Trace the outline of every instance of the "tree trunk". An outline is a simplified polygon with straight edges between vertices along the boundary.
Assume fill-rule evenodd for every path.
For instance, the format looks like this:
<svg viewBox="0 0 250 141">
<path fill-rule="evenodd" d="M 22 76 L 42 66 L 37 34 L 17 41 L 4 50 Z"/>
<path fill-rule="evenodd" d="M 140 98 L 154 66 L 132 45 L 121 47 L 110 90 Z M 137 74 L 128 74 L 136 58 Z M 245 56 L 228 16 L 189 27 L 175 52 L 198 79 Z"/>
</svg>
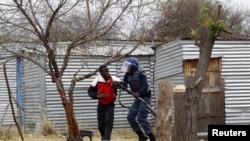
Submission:
<svg viewBox="0 0 250 141">
<path fill-rule="evenodd" d="M 186 78 L 185 84 L 187 88 L 186 95 L 187 95 L 186 100 L 187 104 L 188 120 L 187 134 L 185 136 L 186 140 L 189 141 L 196 141 L 197 139 L 197 127 L 198 119 L 199 103 L 202 92 L 203 84 L 204 86 L 203 80 L 205 79 L 210 59 L 213 47 L 216 37 L 210 38 L 206 36 L 208 34 L 204 34 L 202 38 L 203 39 L 204 39 L 199 46 L 200 51 L 199 52 L 199 59 L 197 68 L 194 77 L 190 77 Z"/>
<path fill-rule="evenodd" d="M 73 97 L 72 93 L 69 97 L 70 101 L 69 99 L 68 101 L 65 92 L 65 90 L 63 88 L 61 84 L 62 84 L 59 80 L 55 83 L 57 84 L 57 88 L 61 98 L 64 109 L 66 114 L 66 118 L 68 127 L 68 134 L 67 141 L 83 141 L 82 137 L 81 137 L 77 121 L 75 117 L 73 105 Z"/>
<path fill-rule="evenodd" d="M 188 141 L 197 141 L 197 127 L 198 117 L 197 119 L 198 111 L 199 99 L 199 95 L 201 92 L 201 90 L 202 84 L 200 84 L 195 87 L 192 86 L 193 82 L 195 82 L 197 79 L 197 77 L 187 77 L 186 80 L 185 84 L 187 88 L 186 91 L 186 108 L 187 112 L 186 125 L 187 125 L 185 129 L 184 128 L 184 132 L 185 140 Z"/>
<path fill-rule="evenodd" d="M 68 136 L 67 141 L 83 141 L 82 137 L 81 137 L 77 121 L 74 114 L 74 110 L 71 110 L 71 106 L 70 105 L 72 104 L 68 103 L 64 106 L 64 107 L 66 114 L 67 121 L 68 127 Z"/>
<path fill-rule="evenodd" d="M 213 15 L 208 15 L 209 13 L 204 11 L 200 13 L 200 17 L 201 16 L 207 15 L 199 20 L 201 26 L 197 28 L 199 32 L 198 33 L 192 32 L 196 45 L 198 45 L 199 49 L 199 59 L 196 71 L 194 77 L 186 78 L 185 84 L 186 86 L 186 95 L 187 95 L 186 99 L 188 111 L 188 123 L 190 123 L 188 127 L 187 128 L 190 133 L 190 135 L 186 134 L 186 138 L 184 138 L 188 141 L 197 141 L 197 127 L 198 119 L 199 103 L 202 92 L 203 87 L 208 67 L 212 52 L 213 46 L 215 42 L 216 38 L 220 33 L 221 32 L 226 30 L 224 29 L 223 28 L 223 24 L 220 22 L 218 22 L 219 16 L 220 16 L 221 4 L 219 4 L 217 13 L 215 13 L 215 17 L 212 18 L 212 23 L 211 20 L 211 16 Z M 205 17 L 208 16 L 210 17 Z"/>
</svg>

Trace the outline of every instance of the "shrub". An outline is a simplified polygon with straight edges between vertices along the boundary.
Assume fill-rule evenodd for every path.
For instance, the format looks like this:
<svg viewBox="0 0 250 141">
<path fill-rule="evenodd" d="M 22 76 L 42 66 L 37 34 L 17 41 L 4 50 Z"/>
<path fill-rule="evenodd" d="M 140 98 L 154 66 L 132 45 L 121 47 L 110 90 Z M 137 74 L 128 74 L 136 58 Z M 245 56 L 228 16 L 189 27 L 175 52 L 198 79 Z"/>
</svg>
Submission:
<svg viewBox="0 0 250 141">
<path fill-rule="evenodd" d="M 42 124 L 42 134 L 46 136 L 49 135 L 55 134 L 56 132 L 53 125 L 51 124 L 52 123 L 47 120 L 48 119 L 43 119 Z"/>
</svg>

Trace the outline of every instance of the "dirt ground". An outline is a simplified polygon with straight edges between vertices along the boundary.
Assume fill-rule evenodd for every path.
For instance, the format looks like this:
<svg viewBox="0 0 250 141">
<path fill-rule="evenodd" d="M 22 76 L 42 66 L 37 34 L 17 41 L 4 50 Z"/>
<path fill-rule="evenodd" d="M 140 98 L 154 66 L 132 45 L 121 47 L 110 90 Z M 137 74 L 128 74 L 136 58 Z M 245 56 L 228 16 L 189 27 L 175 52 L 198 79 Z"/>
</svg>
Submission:
<svg viewBox="0 0 250 141">
<path fill-rule="evenodd" d="M 32 133 L 34 134 L 28 133 L 23 133 L 24 141 L 66 141 L 66 137 L 62 135 L 56 135 L 42 136 L 41 134 L 37 133 Z M 111 141 L 138 141 L 137 137 L 134 132 L 133 132 L 130 130 L 114 130 L 112 133 Z M 22 141 L 22 140 L 18 133 L 10 133 L 6 139 L 6 134 L 0 138 L 0 141 Z M 101 141 L 99 132 L 95 131 L 93 133 L 92 141 Z M 87 137 L 85 137 L 84 136 L 83 141 L 89 141 L 91 140 Z M 7 139 L 8 138 L 10 139 Z"/>
</svg>

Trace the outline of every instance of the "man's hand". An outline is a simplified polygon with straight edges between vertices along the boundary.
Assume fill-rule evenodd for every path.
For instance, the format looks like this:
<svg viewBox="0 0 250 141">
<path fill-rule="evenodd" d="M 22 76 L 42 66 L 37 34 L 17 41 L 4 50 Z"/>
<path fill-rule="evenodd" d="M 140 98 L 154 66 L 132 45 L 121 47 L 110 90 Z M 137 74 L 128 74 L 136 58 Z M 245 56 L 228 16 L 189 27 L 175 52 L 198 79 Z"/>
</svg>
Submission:
<svg viewBox="0 0 250 141">
<path fill-rule="evenodd" d="M 133 95 L 137 100 L 139 96 L 139 94 L 137 93 L 133 93 Z"/>
<path fill-rule="evenodd" d="M 108 96 L 108 95 L 104 93 L 103 94 L 99 94 L 98 93 L 97 98 L 107 98 Z"/>
<path fill-rule="evenodd" d="M 117 81 L 113 81 L 111 84 L 112 87 L 116 89 L 120 88 L 119 82 Z"/>
</svg>

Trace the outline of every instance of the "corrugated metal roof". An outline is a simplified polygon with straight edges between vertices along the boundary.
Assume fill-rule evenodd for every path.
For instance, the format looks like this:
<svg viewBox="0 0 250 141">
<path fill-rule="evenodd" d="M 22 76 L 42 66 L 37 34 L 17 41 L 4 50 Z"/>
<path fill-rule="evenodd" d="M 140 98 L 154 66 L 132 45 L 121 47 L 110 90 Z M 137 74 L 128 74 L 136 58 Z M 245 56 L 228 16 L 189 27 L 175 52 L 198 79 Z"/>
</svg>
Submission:
<svg viewBox="0 0 250 141">
<path fill-rule="evenodd" d="M 79 54 L 78 53 L 87 55 L 98 56 L 111 56 L 115 54 L 121 50 L 122 48 L 121 54 L 124 54 L 132 50 L 138 43 L 134 42 L 130 43 L 132 42 L 125 43 L 127 42 L 121 43 L 123 42 L 119 43 L 110 42 L 110 44 L 102 45 L 95 44 L 91 45 L 86 45 L 85 50 L 82 52 L 80 47 L 71 52 L 77 54 Z M 137 49 L 136 49 L 130 54 L 133 55 L 152 55 L 154 54 L 154 50 L 151 47 L 155 44 L 145 44 L 143 45 L 139 45 Z"/>
<path fill-rule="evenodd" d="M 98 56 L 111 56 L 115 54 L 120 51 L 121 51 L 120 55 L 126 53 L 130 51 L 136 46 L 137 46 L 138 42 L 133 42 L 123 41 L 117 42 L 119 41 L 98 41 L 100 42 L 95 42 L 82 45 L 76 47 L 72 49 L 71 54 L 72 55 L 79 55 Z M 145 43 L 140 45 L 129 55 L 134 55 L 132 56 L 139 55 L 152 55 L 154 54 L 154 50 L 151 48 L 155 45 L 159 43 Z M 27 49 L 27 45 L 23 45 L 22 50 L 29 53 L 34 53 L 38 51 L 34 51 L 36 50 L 31 48 L 37 47 L 35 48 L 42 52 L 45 52 L 45 48 L 43 47 L 39 44 L 29 44 L 28 48 Z M 67 46 L 71 43 L 69 42 L 59 42 L 61 43 L 57 43 L 57 50 L 56 54 L 59 55 L 65 55 L 67 50 Z"/>
</svg>

